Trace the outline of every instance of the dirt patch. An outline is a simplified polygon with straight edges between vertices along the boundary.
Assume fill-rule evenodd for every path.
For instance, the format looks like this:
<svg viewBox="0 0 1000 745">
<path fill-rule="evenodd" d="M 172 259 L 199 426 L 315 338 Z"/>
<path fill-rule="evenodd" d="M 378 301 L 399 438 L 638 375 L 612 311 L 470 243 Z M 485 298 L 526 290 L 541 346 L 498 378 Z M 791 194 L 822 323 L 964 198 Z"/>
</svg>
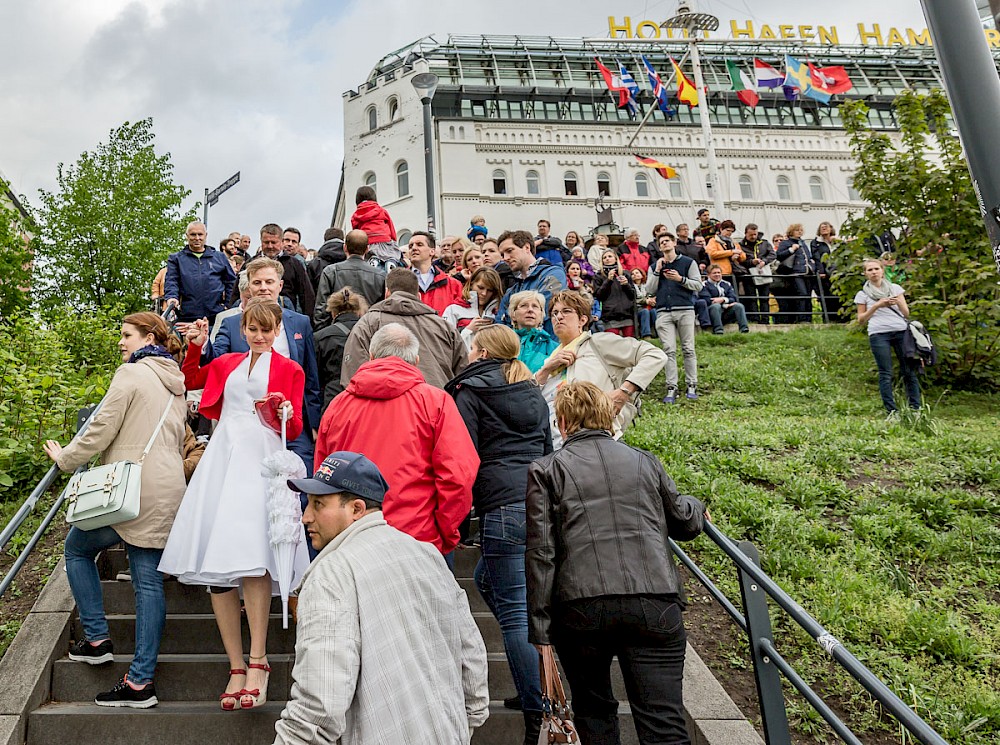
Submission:
<svg viewBox="0 0 1000 745">
<path fill-rule="evenodd" d="M 758 697 L 749 650 L 743 632 L 700 583 L 681 567 L 688 599 L 686 622 L 689 641 L 743 714 L 757 729 L 763 739 Z M 812 745 L 843 742 L 823 723 L 826 732 L 816 732 L 817 724 L 808 724 L 808 732 L 797 729 L 798 723 L 790 716 L 792 742 L 796 745 Z M 850 704 L 831 684 L 825 689 L 821 681 L 812 686 L 837 715 L 850 726 L 849 718 Z M 888 733 L 855 733 L 865 745 L 898 745 L 899 738 Z M 786 686 L 786 697 L 799 695 L 791 687 Z M 739 598 L 735 602 L 739 609 Z"/>
<path fill-rule="evenodd" d="M 852 490 L 874 485 L 884 490 L 900 487 L 904 485 L 900 480 L 882 475 L 872 475 L 872 471 L 878 473 L 880 469 L 884 471 L 885 465 L 867 461 L 863 461 L 858 464 L 854 474 L 844 480 L 845 485 Z"/>
</svg>

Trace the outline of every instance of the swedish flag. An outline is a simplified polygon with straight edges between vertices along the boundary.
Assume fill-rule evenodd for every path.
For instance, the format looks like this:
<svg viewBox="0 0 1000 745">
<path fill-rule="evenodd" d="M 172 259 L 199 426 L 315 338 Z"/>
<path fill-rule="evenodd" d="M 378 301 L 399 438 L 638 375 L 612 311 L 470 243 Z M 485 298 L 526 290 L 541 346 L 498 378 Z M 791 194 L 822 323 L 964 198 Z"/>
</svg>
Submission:
<svg viewBox="0 0 1000 745">
<path fill-rule="evenodd" d="M 815 87 L 813 83 L 808 65 L 789 55 L 785 55 L 786 69 L 786 74 L 783 84 L 786 88 L 797 88 L 802 95 L 810 97 L 823 103 L 829 103 L 830 95 Z"/>
</svg>

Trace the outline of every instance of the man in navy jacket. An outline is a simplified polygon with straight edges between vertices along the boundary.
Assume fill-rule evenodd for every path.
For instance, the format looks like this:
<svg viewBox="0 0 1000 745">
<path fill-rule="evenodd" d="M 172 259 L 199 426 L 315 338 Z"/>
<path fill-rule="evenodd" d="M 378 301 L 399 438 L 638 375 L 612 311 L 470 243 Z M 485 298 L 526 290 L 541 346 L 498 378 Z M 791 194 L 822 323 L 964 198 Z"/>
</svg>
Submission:
<svg viewBox="0 0 1000 745">
<path fill-rule="evenodd" d="M 733 286 L 729 282 L 722 279 L 722 268 L 717 264 L 711 264 L 708 268 L 706 280 L 699 294 L 708 304 L 708 312 L 711 319 L 714 334 L 719 335 L 724 333 L 723 322 L 736 322 L 741 333 L 748 333 L 749 329 L 744 306 L 739 302 Z"/>
<path fill-rule="evenodd" d="M 202 222 L 192 222 L 186 228 L 187 244 L 184 249 L 169 256 L 167 262 L 167 271 L 164 282 L 164 294 L 167 306 L 178 306 L 178 321 L 192 322 L 203 317 L 207 318 L 210 326 L 214 324 L 215 316 L 226 308 L 226 299 L 232 296 L 236 281 L 236 275 L 225 253 L 205 245 L 207 230 Z"/>
<path fill-rule="evenodd" d="M 274 343 L 274 351 L 289 357 L 303 368 L 306 377 L 302 410 L 304 422 L 303 430 L 300 436 L 289 444 L 289 449 L 297 454 L 305 463 L 307 473 L 312 474 L 315 433 L 322 417 L 322 398 L 313 336 L 310 319 L 306 316 L 287 309 L 283 309 L 281 333 Z M 259 258 L 249 263 L 245 270 L 249 279 L 249 292 L 251 297 L 264 297 L 278 302 L 282 284 L 282 265 L 273 259 Z M 248 352 L 249 347 L 240 329 L 241 315 L 234 315 L 223 319 L 217 338 L 203 347 L 202 364 L 228 352 Z"/>
</svg>

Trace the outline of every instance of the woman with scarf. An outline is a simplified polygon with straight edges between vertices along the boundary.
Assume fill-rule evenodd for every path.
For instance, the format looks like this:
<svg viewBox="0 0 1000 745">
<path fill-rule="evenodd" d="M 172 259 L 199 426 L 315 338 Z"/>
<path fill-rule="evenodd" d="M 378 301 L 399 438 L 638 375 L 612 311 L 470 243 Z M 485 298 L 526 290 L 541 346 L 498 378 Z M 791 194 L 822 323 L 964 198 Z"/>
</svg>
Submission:
<svg viewBox="0 0 1000 745">
<path fill-rule="evenodd" d="M 532 290 L 526 290 L 512 295 L 509 305 L 513 325 L 520 342 L 520 352 L 517 358 L 524 363 L 532 373 L 537 372 L 551 353 L 560 343 L 542 328 L 545 317 L 545 297 L 539 292 Z"/>
<path fill-rule="evenodd" d="M 710 238 L 706 246 L 706 251 L 711 263 L 717 264 L 721 267 L 724 279 L 733 284 L 733 273 L 745 273 L 740 262 L 744 260 L 745 255 L 741 247 L 731 239 L 735 229 L 735 224 L 730 220 L 724 220 L 717 225 L 718 232 Z"/>
<path fill-rule="evenodd" d="M 778 273 L 783 276 L 783 287 L 778 290 L 783 294 L 778 299 L 779 310 L 778 323 L 812 323 L 810 276 L 816 271 L 809 247 L 802 238 L 804 229 L 802 224 L 791 224 L 786 231 L 787 238 L 776 246 L 777 258 L 779 262 Z"/>
<path fill-rule="evenodd" d="M 178 346 L 165 321 L 155 313 L 143 312 L 124 317 L 119 345 L 123 363 L 116 371 L 106 394 L 87 428 L 65 447 L 50 439 L 43 448 L 60 469 L 69 473 L 99 454 L 102 462 L 138 461 L 163 416 L 163 422 L 142 465 L 139 515 L 133 520 L 91 530 L 69 529 L 64 550 L 68 580 L 77 605 L 84 634 L 72 647 L 68 658 L 94 666 L 113 662 L 113 646 L 103 605 L 100 580 L 95 560 L 99 552 L 124 541 L 136 600 L 135 651 L 127 673 L 110 691 L 96 695 L 95 704 L 112 707 L 150 708 L 158 703 L 153 680 L 166 613 L 162 574 L 157 570 L 170 529 L 185 491 L 184 448 L 187 409 L 184 400 L 184 378 L 167 345 Z"/>
<path fill-rule="evenodd" d="M 831 278 L 833 271 L 833 258 L 832 253 L 836 238 L 836 232 L 832 224 L 828 221 L 823 221 L 818 225 L 816 237 L 810 243 L 810 253 L 815 266 L 816 277 L 814 286 L 818 296 L 822 299 L 821 306 L 824 310 L 824 322 L 846 322 L 846 318 L 840 315 L 841 305 L 839 297 L 834 293 L 831 282 Z"/>
<path fill-rule="evenodd" d="M 893 371 L 892 356 L 893 350 L 900 364 L 910 407 L 918 410 L 921 405 L 921 396 L 916 365 L 906 358 L 903 348 L 903 341 L 907 328 L 908 307 L 902 287 L 885 279 L 883 266 L 879 260 L 869 259 L 863 263 L 866 282 L 855 298 L 858 323 L 868 327 L 870 347 L 877 366 L 879 390 L 885 409 L 891 419 L 899 415 L 893 392 Z"/>
</svg>

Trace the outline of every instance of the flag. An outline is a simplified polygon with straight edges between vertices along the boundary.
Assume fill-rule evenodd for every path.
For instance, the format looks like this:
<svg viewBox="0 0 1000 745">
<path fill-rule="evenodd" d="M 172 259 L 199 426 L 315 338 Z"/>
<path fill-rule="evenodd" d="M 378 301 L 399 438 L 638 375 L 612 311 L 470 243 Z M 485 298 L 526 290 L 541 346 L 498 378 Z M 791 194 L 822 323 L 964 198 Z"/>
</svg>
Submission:
<svg viewBox="0 0 1000 745">
<path fill-rule="evenodd" d="M 665 179 L 675 178 L 677 174 L 675 170 L 668 165 L 654 159 L 636 154 L 635 157 L 642 166 L 652 168 Z"/>
<path fill-rule="evenodd" d="M 809 67 L 790 55 L 785 54 L 786 74 L 783 85 L 797 88 L 801 94 L 812 98 L 823 103 L 828 103 L 831 95 L 813 85 Z"/>
<path fill-rule="evenodd" d="M 783 84 L 782 88 L 785 100 L 790 102 L 798 100 L 800 89 L 794 86 L 784 85 Z"/>
<path fill-rule="evenodd" d="M 628 96 L 628 92 L 623 83 L 620 76 L 612 73 L 608 68 L 603 65 L 599 59 L 595 58 L 596 63 L 608 88 L 609 92 L 619 94 L 619 107 L 625 104 Z"/>
<path fill-rule="evenodd" d="M 752 108 L 759 102 L 760 98 L 754 89 L 754 83 L 746 73 L 738 67 L 736 63 L 730 60 L 726 60 L 726 64 L 732 83 L 732 90 L 736 91 L 738 98 L 743 104 Z"/>
<path fill-rule="evenodd" d="M 668 103 L 668 93 L 659 75 L 657 74 L 649 60 L 644 56 L 641 57 L 645 66 L 651 89 L 661 111 L 669 117 L 673 117 L 677 112 Z"/>
<path fill-rule="evenodd" d="M 754 58 L 754 67 L 756 83 L 756 88 L 765 88 L 772 89 L 781 86 L 784 78 L 777 70 L 759 59 Z"/>
<path fill-rule="evenodd" d="M 682 72 L 676 62 L 671 58 L 670 60 L 674 70 L 678 83 L 677 97 L 680 102 L 688 105 L 690 108 L 698 105 L 699 99 L 698 92 L 695 86 Z"/>
<path fill-rule="evenodd" d="M 819 68 L 810 63 L 809 68 L 812 84 L 818 89 L 827 94 L 840 94 L 848 92 L 854 87 L 844 67 L 840 66 L 834 66 Z"/>
<path fill-rule="evenodd" d="M 635 118 L 638 112 L 638 107 L 636 97 L 640 90 L 639 86 L 632 75 L 621 62 L 618 62 L 622 83 L 627 94 L 624 103 L 628 110 L 630 117 Z M 620 100 L 619 107 L 623 104 Z"/>
</svg>

